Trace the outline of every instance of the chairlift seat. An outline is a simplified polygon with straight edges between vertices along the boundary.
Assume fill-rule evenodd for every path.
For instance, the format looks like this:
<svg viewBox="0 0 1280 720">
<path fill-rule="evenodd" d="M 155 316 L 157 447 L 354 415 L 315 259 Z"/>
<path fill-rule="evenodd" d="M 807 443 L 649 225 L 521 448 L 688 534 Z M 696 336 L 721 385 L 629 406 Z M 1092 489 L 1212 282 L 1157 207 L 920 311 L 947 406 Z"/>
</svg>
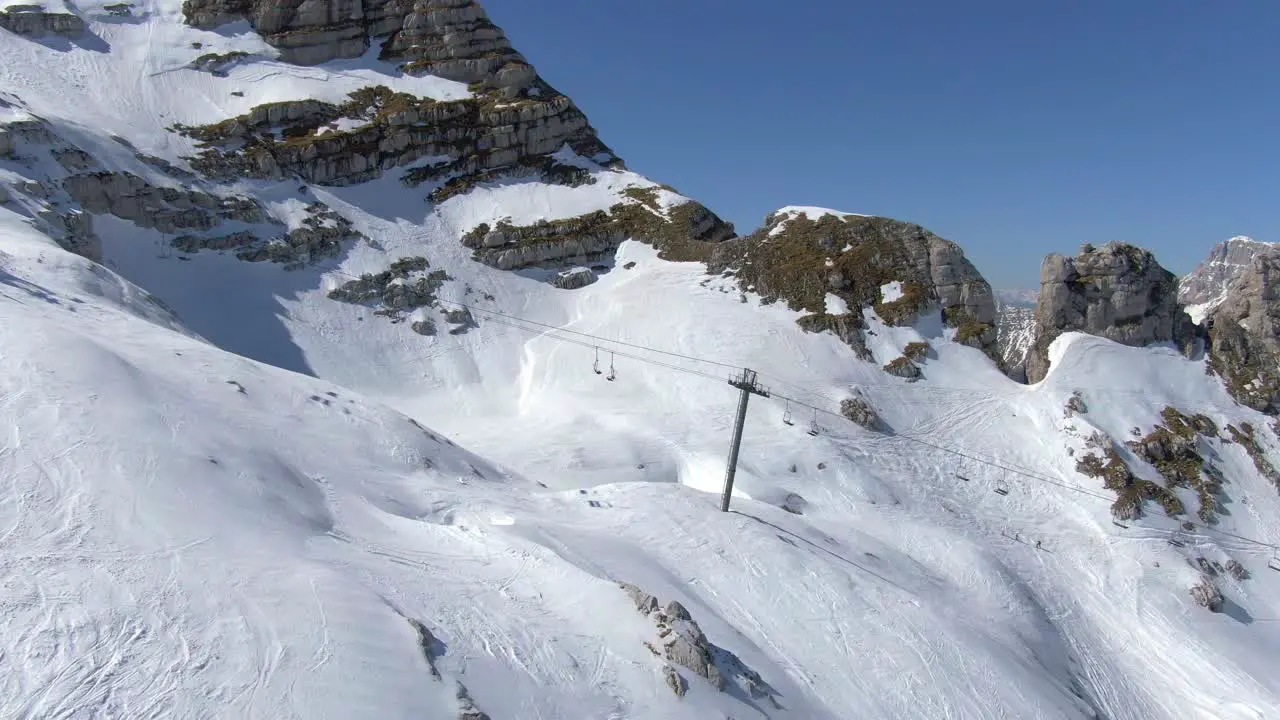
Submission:
<svg viewBox="0 0 1280 720">
<path fill-rule="evenodd" d="M 995 493 L 1002 496 L 1006 496 L 1009 494 L 1009 490 L 1005 488 L 1001 487 L 994 488 Z"/>
</svg>

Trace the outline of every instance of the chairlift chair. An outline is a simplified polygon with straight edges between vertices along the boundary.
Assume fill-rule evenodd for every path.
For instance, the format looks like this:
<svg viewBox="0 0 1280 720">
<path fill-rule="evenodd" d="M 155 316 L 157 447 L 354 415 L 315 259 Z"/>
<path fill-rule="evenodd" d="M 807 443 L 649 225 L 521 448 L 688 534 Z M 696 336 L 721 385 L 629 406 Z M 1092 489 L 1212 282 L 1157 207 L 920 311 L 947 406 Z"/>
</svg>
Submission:
<svg viewBox="0 0 1280 720">
<path fill-rule="evenodd" d="M 808 435 L 816 437 L 819 434 L 820 430 L 817 419 L 817 412 L 815 408 L 811 422 L 810 427 L 807 431 Z"/>
<path fill-rule="evenodd" d="M 614 355 L 612 352 L 611 354 L 609 372 L 608 376 L 605 378 L 609 381 L 613 381 L 617 378 L 616 374 L 614 360 Z"/>
<path fill-rule="evenodd" d="M 598 375 L 603 374 L 599 366 L 599 349 L 598 347 L 593 350 L 595 350 L 595 356 L 593 364 L 593 371 Z"/>
<path fill-rule="evenodd" d="M 792 413 L 789 404 L 787 400 L 782 421 L 789 426 L 793 426 L 794 424 L 792 417 Z"/>
<path fill-rule="evenodd" d="M 1169 545 L 1179 548 L 1183 548 L 1186 546 L 1186 542 L 1182 538 L 1182 533 L 1179 532 L 1174 535 L 1168 539 Z"/>
<path fill-rule="evenodd" d="M 1273 551 L 1273 555 L 1268 564 L 1269 569 L 1280 572 L 1280 549 L 1278 549 Z"/>
<path fill-rule="evenodd" d="M 994 489 L 995 493 L 1002 496 L 1006 496 L 1009 494 L 1009 490 L 1002 481 L 998 481 Z"/>
</svg>

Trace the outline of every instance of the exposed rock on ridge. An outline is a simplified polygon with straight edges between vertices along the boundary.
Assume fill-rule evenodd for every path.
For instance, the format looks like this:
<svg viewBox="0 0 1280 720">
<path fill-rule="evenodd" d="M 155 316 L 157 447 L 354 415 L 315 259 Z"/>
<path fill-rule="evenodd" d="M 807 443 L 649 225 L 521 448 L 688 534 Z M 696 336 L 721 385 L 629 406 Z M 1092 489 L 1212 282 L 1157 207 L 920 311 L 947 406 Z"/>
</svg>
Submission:
<svg viewBox="0 0 1280 720">
<path fill-rule="evenodd" d="M 1280 284 L 1280 248 L 1271 248 L 1257 254 L 1251 261 L 1248 268 L 1231 284 L 1222 301 L 1207 319 L 1209 339 L 1209 367 L 1223 379 L 1228 390 L 1239 403 L 1272 415 L 1280 414 Z"/>
<path fill-rule="evenodd" d="M 485 82 L 513 96 L 534 83 L 537 74 L 513 48 L 501 30 L 490 21 L 482 8 L 471 0 L 185 0 L 182 10 L 189 24 L 202 29 L 212 29 L 243 18 L 271 45 L 277 48 L 285 61 L 309 66 L 340 58 L 352 58 L 364 54 L 376 38 L 385 39 L 381 52 L 383 60 L 403 60 L 402 70 L 411 75 L 430 74 L 468 83 Z"/>
<path fill-rule="evenodd" d="M 834 294 L 850 309 L 872 307 L 889 325 L 911 325 L 928 308 L 938 308 L 948 326 L 958 329 L 954 340 L 996 356 L 995 301 L 989 284 L 965 257 L 961 247 L 917 225 L 881 217 L 824 215 L 815 220 L 804 214 L 774 213 L 757 233 L 726 243 L 718 250 L 714 269 L 734 272 L 744 288 L 761 294 L 767 303 L 783 299 L 791 308 L 813 313 L 801 322 L 815 331 L 844 324 L 846 342 L 860 346 L 861 338 L 849 330 L 864 328 L 861 314 L 857 309 L 846 315 L 828 315 L 827 294 Z M 881 288 L 894 281 L 902 285 L 901 297 L 886 301 Z"/>
<path fill-rule="evenodd" d="M 405 178 L 408 184 L 471 176 L 484 171 L 511 171 L 568 146 L 579 155 L 611 167 L 621 162 L 600 142 L 585 116 L 563 95 L 507 101 L 492 95 L 445 102 L 415 97 L 377 86 L 352 93 L 348 102 L 338 105 L 310 100 L 284 102 L 258 106 L 249 113 L 207 126 L 173 128 L 202 142 L 203 151 L 190 162 L 197 171 L 213 179 L 228 181 L 240 178 L 276 179 L 294 176 L 322 185 L 347 185 L 375 179 L 386 170 L 427 158 L 431 164 L 414 170 Z M 343 118 L 357 124 L 350 130 L 333 130 L 328 126 Z"/>
<path fill-rule="evenodd" d="M 1150 252 L 1131 245 L 1112 242 L 1099 249 L 1087 244 L 1074 259 L 1055 254 L 1046 257 L 1041 267 L 1041 286 L 1034 343 L 1028 356 L 1026 374 L 1029 382 L 1038 382 L 1049 372 L 1048 349 L 1053 340 L 1065 332 L 1078 331 L 1107 338 L 1126 345 L 1139 346 L 1171 341 L 1187 351 L 1194 343 L 1196 332 L 1190 318 L 1177 302 L 1177 283 L 1174 275 L 1159 265 Z"/>
<path fill-rule="evenodd" d="M 614 252 L 622 242 L 631 238 L 654 245 L 664 259 L 690 261 L 709 261 L 717 244 L 733 236 L 733 228 L 699 203 L 688 201 L 664 209 L 658 201 L 655 188 L 630 188 L 627 199 L 607 210 L 571 218 L 540 222 L 529 226 L 514 226 L 501 221 L 494 227 L 483 224 L 466 233 L 462 239 L 463 244 L 474 249 L 474 259 L 500 269 L 509 270 L 538 265 L 557 265 L 569 261 L 580 263 L 604 257 Z"/>
</svg>

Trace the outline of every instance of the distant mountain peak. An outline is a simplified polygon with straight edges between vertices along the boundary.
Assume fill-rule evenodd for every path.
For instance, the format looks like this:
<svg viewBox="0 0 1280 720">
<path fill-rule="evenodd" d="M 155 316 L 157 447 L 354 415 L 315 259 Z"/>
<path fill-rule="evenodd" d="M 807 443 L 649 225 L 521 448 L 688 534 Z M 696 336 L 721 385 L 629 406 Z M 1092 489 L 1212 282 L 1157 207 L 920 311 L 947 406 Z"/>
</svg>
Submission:
<svg viewBox="0 0 1280 720">
<path fill-rule="evenodd" d="M 1223 301 L 1231 284 L 1247 270 L 1258 253 L 1275 246 L 1275 243 L 1263 242 L 1247 236 L 1238 235 L 1216 244 L 1211 250 L 1207 258 L 1190 273 L 1180 280 L 1179 301 L 1186 306 L 1189 314 L 1198 323 Z"/>
</svg>

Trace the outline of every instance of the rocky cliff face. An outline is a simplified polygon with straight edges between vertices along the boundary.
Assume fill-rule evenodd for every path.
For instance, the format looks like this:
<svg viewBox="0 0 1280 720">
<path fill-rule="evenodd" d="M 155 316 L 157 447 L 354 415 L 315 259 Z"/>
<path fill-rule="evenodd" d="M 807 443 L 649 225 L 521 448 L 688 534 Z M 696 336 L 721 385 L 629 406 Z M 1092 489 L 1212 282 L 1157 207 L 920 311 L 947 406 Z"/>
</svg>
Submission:
<svg viewBox="0 0 1280 720">
<path fill-rule="evenodd" d="M 1221 301 L 1207 318 L 1210 368 L 1222 378 L 1228 390 L 1241 404 L 1272 415 L 1280 414 L 1280 248 L 1267 248 L 1255 254 L 1247 267 L 1230 285 Z"/>
<path fill-rule="evenodd" d="M 1099 249 L 1087 244 L 1074 259 L 1054 254 L 1044 260 L 1041 271 L 1041 289 L 1036 314 L 1035 339 L 1027 360 L 1027 381 L 1038 382 L 1048 373 L 1048 346 L 1063 332 L 1077 331 L 1108 338 L 1126 345 L 1143 346 L 1160 342 L 1173 342 L 1188 349 L 1195 340 L 1195 326 L 1177 302 L 1177 278 L 1158 264 L 1151 252 L 1130 245 L 1112 242 Z"/>
<path fill-rule="evenodd" d="M 1214 246 L 1207 258 L 1189 274 L 1181 278 L 1178 298 L 1187 308 L 1194 321 L 1200 322 L 1223 301 L 1231 284 L 1250 269 L 1253 258 L 1275 246 L 1271 243 L 1261 242 L 1245 236 L 1237 236 Z"/>
<path fill-rule="evenodd" d="M 278 49 L 284 61 L 311 66 L 334 59 L 356 57 L 364 54 L 375 40 L 382 40 L 381 59 L 399 61 L 404 72 L 417 75 L 430 74 L 464 82 L 487 82 L 513 96 L 536 81 L 536 73 L 512 47 L 501 30 L 490 21 L 482 8 L 471 0 L 185 0 L 182 9 L 189 25 L 208 30 L 244 18 L 270 44 Z"/>
<path fill-rule="evenodd" d="M 889 324 L 908 325 L 931 307 L 941 310 L 946 325 L 957 329 L 956 341 L 983 350 L 994 358 L 996 352 L 995 309 L 991 287 L 966 258 L 959 246 L 917 225 L 881 217 L 829 214 L 812 217 L 813 213 L 785 211 L 771 215 L 757 233 L 724 244 L 717 250 L 712 269 L 727 271 L 737 276 L 744 289 L 760 293 L 767 302 L 781 300 L 793 308 L 811 313 L 800 321 L 808 328 L 834 330 L 852 344 L 863 323 L 860 308 L 871 307 Z M 828 295 L 834 295 L 850 312 L 836 315 L 828 312 Z M 900 288 L 896 296 L 886 296 L 885 287 Z"/>
<path fill-rule="evenodd" d="M 34 37 L 57 35 L 72 37 L 78 36 L 84 32 L 85 26 L 83 19 L 76 15 L 64 12 L 47 12 L 40 3 L 10 5 L 0 11 L 0 27 L 16 34 Z"/>
</svg>

